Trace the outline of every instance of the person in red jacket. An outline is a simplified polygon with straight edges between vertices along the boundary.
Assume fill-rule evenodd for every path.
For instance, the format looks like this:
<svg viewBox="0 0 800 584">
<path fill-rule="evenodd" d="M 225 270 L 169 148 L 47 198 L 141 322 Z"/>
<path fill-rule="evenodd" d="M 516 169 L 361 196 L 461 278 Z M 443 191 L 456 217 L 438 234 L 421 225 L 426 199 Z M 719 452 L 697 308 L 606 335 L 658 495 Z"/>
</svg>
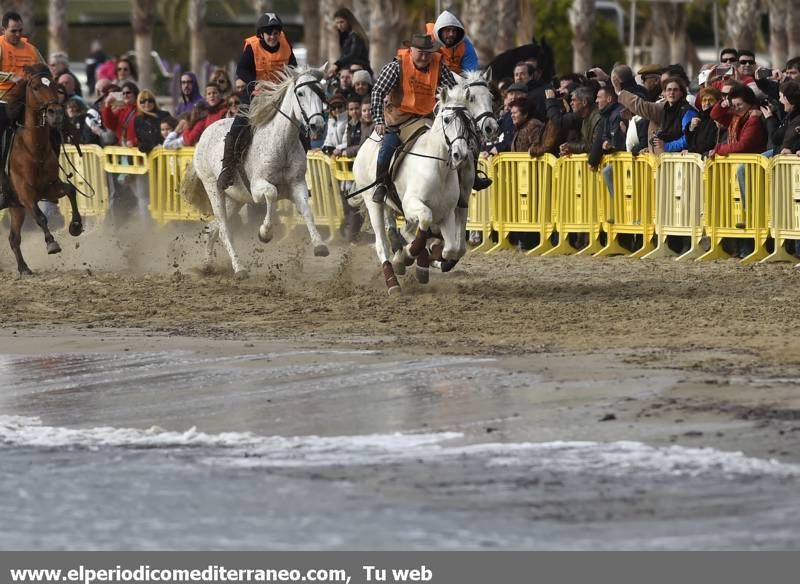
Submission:
<svg viewBox="0 0 800 584">
<path fill-rule="evenodd" d="M 757 99 L 752 89 L 745 85 L 734 85 L 726 99 L 716 103 L 711 111 L 711 118 L 728 128 L 728 137 L 726 143 L 718 145 L 708 156 L 725 155 L 737 153 L 761 153 L 766 149 L 767 139 L 767 134 L 762 114 L 759 109 Z"/>
<path fill-rule="evenodd" d="M 214 83 L 208 83 L 205 88 L 205 99 L 204 108 L 206 112 L 205 116 L 198 120 L 188 129 L 184 132 L 182 137 L 184 146 L 192 146 L 196 145 L 205 129 L 215 122 L 225 117 L 227 113 L 227 107 L 222 98 L 222 93 L 219 86 Z M 196 110 L 200 105 L 198 103 Z"/>
<path fill-rule="evenodd" d="M 121 103 L 114 91 L 109 93 L 102 108 L 101 114 L 104 127 L 114 132 L 119 146 L 134 147 L 138 145 L 134 121 L 138 113 L 137 100 L 139 90 L 135 83 L 127 81 L 121 84 Z"/>
</svg>

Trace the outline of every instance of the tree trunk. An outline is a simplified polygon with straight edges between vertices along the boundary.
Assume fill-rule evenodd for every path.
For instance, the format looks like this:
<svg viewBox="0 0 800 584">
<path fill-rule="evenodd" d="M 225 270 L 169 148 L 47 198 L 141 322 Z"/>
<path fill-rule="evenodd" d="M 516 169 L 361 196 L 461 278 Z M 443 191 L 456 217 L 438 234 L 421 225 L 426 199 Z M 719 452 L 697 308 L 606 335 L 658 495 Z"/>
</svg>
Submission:
<svg viewBox="0 0 800 584">
<path fill-rule="evenodd" d="M 339 5 L 334 0 L 319 0 L 320 26 L 320 43 L 323 60 L 328 62 L 329 65 L 338 60 L 340 53 L 340 48 L 337 29 L 335 29 L 333 15 Z"/>
<path fill-rule="evenodd" d="M 207 11 L 207 0 L 190 0 L 188 14 L 188 22 L 190 33 L 190 68 L 198 77 L 198 82 L 202 88 L 206 83 L 204 66 L 207 56 L 207 52 L 205 32 L 206 32 L 205 22 Z"/>
<path fill-rule="evenodd" d="M 787 23 L 789 19 L 789 2 L 786 0 L 768 0 L 767 5 L 769 13 L 769 25 L 770 29 L 769 48 L 771 61 L 773 68 L 782 68 L 787 58 L 788 32 Z"/>
<path fill-rule="evenodd" d="M 591 42 L 594 26 L 595 8 L 595 4 L 594 0 L 573 0 L 568 15 L 572 31 L 573 63 L 573 71 L 580 72 L 587 70 L 593 66 L 592 59 L 592 46 Z"/>
<path fill-rule="evenodd" d="M 800 11 L 800 0 L 789 0 L 789 13 L 791 17 L 787 18 L 787 38 L 788 54 L 790 58 L 797 56 L 800 56 L 800 18 L 796 18 Z"/>
<path fill-rule="evenodd" d="M 385 64 L 387 64 L 393 57 L 395 53 L 396 47 L 392 47 L 389 40 L 391 27 L 393 22 L 392 13 L 392 4 L 391 0 L 369 0 L 370 12 L 370 27 L 369 31 L 370 49 L 370 59 L 372 68 L 377 74 Z"/>
<path fill-rule="evenodd" d="M 68 26 L 66 14 L 66 0 L 49 0 L 48 5 L 48 53 L 61 52 L 68 52 Z"/>
<path fill-rule="evenodd" d="M 689 53 L 690 45 L 688 35 L 688 14 L 686 8 L 686 4 L 670 4 L 671 20 L 670 53 L 670 63 L 676 63 L 684 65 L 687 69 L 691 68 L 689 61 Z"/>
<path fill-rule="evenodd" d="M 496 2 L 497 18 L 497 33 L 494 44 L 494 54 L 500 53 L 506 50 L 517 46 L 517 33 L 519 25 L 519 4 L 518 0 L 499 0 Z"/>
<path fill-rule="evenodd" d="M 495 44 L 498 34 L 497 19 L 491 17 L 495 12 L 496 0 L 465 0 L 464 15 L 463 20 L 467 29 L 467 33 L 475 47 L 479 62 L 488 63 L 493 57 L 495 53 Z"/>
<path fill-rule="evenodd" d="M 649 62 L 663 65 L 670 64 L 671 41 L 670 14 L 670 6 L 665 2 L 655 2 L 650 5 L 650 36 L 652 39 Z"/>
<path fill-rule="evenodd" d="M 255 14 L 259 16 L 267 12 L 274 12 L 272 0 L 250 0 L 251 5 L 255 13 Z"/>
<path fill-rule="evenodd" d="M 735 47 L 741 49 L 754 50 L 756 33 L 759 20 L 758 17 L 760 13 L 758 2 L 751 0 L 730 0 L 727 8 L 726 21 L 728 41 L 728 46 Z"/>
<path fill-rule="evenodd" d="M 307 64 L 317 67 L 323 63 L 320 54 L 320 41 L 318 33 L 320 25 L 320 20 L 318 6 L 318 2 L 311 0 L 301 0 L 300 4 L 300 8 L 303 21 L 303 39 L 306 50 Z"/>
<path fill-rule="evenodd" d="M 132 27 L 134 34 L 134 46 L 136 57 L 136 64 L 138 71 L 138 85 L 140 89 L 151 89 L 153 85 L 152 65 L 153 61 L 151 54 L 152 48 L 152 35 L 155 19 L 155 10 L 156 0 L 132 0 Z"/>
<path fill-rule="evenodd" d="M 34 0 L 2 0 L 0 3 L 0 9 L 4 13 L 10 11 L 18 12 L 22 18 L 24 30 L 22 35 L 30 37 L 36 45 L 36 41 L 33 36 L 35 26 L 34 15 Z M 44 50 L 43 46 L 39 45 L 37 48 Z"/>
</svg>

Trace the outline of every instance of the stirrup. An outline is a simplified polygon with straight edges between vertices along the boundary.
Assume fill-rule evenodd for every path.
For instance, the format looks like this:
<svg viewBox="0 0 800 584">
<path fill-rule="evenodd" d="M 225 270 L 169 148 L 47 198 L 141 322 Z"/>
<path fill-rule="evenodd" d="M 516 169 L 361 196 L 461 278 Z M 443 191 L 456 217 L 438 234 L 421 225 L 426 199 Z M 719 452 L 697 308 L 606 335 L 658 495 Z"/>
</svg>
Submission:
<svg viewBox="0 0 800 584">
<path fill-rule="evenodd" d="M 388 188 L 385 183 L 380 183 L 377 187 L 373 193 L 372 198 L 373 203 L 384 204 L 386 199 Z"/>
<path fill-rule="evenodd" d="M 472 190 L 477 191 L 483 190 L 491 186 L 494 182 L 487 176 L 485 172 L 478 170 L 475 174 Z"/>
</svg>

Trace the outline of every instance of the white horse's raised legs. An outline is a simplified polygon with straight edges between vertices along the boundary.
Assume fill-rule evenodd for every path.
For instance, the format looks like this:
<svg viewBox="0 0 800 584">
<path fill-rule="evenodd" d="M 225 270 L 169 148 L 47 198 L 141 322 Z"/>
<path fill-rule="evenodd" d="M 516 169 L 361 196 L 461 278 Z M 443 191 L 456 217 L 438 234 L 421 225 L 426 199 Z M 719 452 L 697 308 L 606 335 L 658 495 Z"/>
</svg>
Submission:
<svg viewBox="0 0 800 584">
<path fill-rule="evenodd" d="M 317 229 L 308 203 L 309 194 L 307 186 L 304 181 L 295 183 L 290 185 L 293 200 L 297 209 L 303 218 L 311 238 L 314 249 L 314 255 L 320 257 L 325 257 L 329 255 L 329 251 Z"/>
<path fill-rule="evenodd" d="M 276 186 L 263 179 L 257 179 L 251 186 L 252 199 L 256 203 L 264 202 L 266 209 L 266 213 L 261 226 L 258 231 L 259 239 L 264 243 L 269 243 L 273 238 L 272 228 L 275 208 L 277 203 L 278 193 Z"/>
<path fill-rule="evenodd" d="M 391 246 L 386 231 L 384 213 L 384 205 L 372 202 L 372 195 L 375 189 L 368 189 L 363 195 L 375 236 L 375 249 L 382 267 L 382 271 L 389 295 L 398 294 L 401 290 L 394 269 L 390 260 L 391 254 Z"/>
</svg>

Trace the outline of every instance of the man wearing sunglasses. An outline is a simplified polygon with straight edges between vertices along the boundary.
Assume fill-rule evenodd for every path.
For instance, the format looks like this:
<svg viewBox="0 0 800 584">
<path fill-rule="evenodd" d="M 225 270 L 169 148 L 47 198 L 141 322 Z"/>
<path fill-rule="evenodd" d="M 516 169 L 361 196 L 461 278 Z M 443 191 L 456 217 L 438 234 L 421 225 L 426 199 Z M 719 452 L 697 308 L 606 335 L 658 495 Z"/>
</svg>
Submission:
<svg viewBox="0 0 800 584">
<path fill-rule="evenodd" d="M 297 61 L 291 45 L 283 31 L 282 20 L 274 13 L 263 13 L 256 24 L 256 34 L 245 40 L 243 53 L 237 66 L 236 76 L 246 84 L 240 96 L 240 110 L 246 111 L 252 97 L 251 92 L 255 82 L 275 79 L 284 66 L 297 67 Z M 225 139 L 222 170 L 217 182 L 218 191 L 223 192 L 233 184 L 238 163 L 242 160 L 246 153 L 252 137 L 250 132 L 247 118 L 241 114 L 237 114 Z"/>
<path fill-rule="evenodd" d="M 23 103 L 12 103 L 5 100 L 10 90 L 24 75 L 24 67 L 33 63 L 45 63 L 38 49 L 22 37 L 23 25 L 22 17 L 17 12 L 6 12 L 2 18 L 3 33 L 0 37 L 0 136 L 4 133 L 8 127 L 22 117 Z M 7 207 L 7 197 L 5 191 L 5 177 L 0 175 L 0 209 Z M 0 160 L 5 157 L 0 152 Z M 4 165 L 0 164 L 0 173 Z"/>
</svg>

